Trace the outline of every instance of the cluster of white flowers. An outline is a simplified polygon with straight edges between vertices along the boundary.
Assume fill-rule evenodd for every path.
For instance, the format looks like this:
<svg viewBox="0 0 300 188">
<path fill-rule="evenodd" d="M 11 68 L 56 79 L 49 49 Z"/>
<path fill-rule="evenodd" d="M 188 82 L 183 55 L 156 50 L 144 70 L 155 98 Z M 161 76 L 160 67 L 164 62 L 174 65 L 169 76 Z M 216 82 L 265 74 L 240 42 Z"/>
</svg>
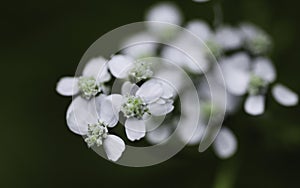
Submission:
<svg viewBox="0 0 300 188">
<path fill-rule="evenodd" d="M 125 129 L 127 138 L 131 141 L 141 140 L 146 134 L 146 128 L 145 121 L 151 116 L 162 116 L 170 113 L 174 109 L 173 102 L 173 96 L 174 90 L 166 83 L 161 80 L 151 78 L 153 73 L 149 63 L 142 61 L 137 61 L 126 55 L 115 55 L 109 61 L 101 57 L 90 60 L 86 65 L 80 78 L 74 77 L 63 77 L 57 84 L 57 92 L 65 96 L 75 96 L 67 111 L 66 119 L 69 129 L 77 134 L 85 136 L 85 141 L 89 147 L 96 147 L 103 146 L 109 160 L 115 161 L 119 159 L 125 149 L 125 143 L 120 137 L 109 134 L 109 130 L 117 125 L 119 120 L 119 116 L 125 117 Z M 112 76 L 116 79 L 125 79 L 120 94 L 110 94 L 107 89 Z"/>
<path fill-rule="evenodd" d="M 145 41 L 164 40 L 173 45 L 167 46 L 160 44 L 146 43 L 130 46 L 107 60 L 101 56 L 90 60 L 86 65 L 80 77 L 64 77 L 57 83 L 57 92 L 65 96 L 75 96 L 67 112 L 67 124 L 74 133 L 84 136 L 88 147 L 96 147 L 103 146 L 108 158 L 113 161 L 118 161 L 125 149 L 125 143 L 120 137 L 110 134 L 111 129 L 124 120 L 125 133 L 129 141 L 136 141 L 145 137 L 152 144 L 160 143 L 165 140 L 174 132 L 180 109 L 177 105 L 179 99 L 183 111 L 181 115 L 187 127 L 177 131 L 178 136 L 183 142 L 187 141 L 189 145 L 199 144 L 204 135 L 204 131 L 210 117 L 215 121 L 224 118 L 221 112 L 225 110 L 225 118 L 231 116 L 243 106 L 246 113 L 253 115 L 261 115 L 265 110 L 266 94 L 270 91 L 276 101 L 285 106 L 295 106 L 298 102 L 298 96 L 289 89 L 276 81 L 276 73 L 274 65 L 267 55 L 272 46 L 271 38 L 261 29 L 249 23 L 243 23 L 236 27 L 228 25 L 221 25 L 216 28 L 212 28 L 204 20 L 193 20 L 182 25 L 184 20 L 180 11 L 173 3 L 162 3 L 152 7 L 146 14 L 147 30 L 125 39 L 124 44 L 131 44 L 137 41 Z M 233 155 L 237 148 L 237 139 L 228 127 L 223 126 L 213 144 L 214 152 L 221 158 L 227 158 Z M 154 64 L 144 59 L 148 57 L 159 57 L 167 60 L 180 67 L 190 75 L 198 91 L 200 106 L 195 106 L 189 95 L 189 90 L 182 81 L 182 76 L 167 66 Z M 196 107 L 200 109 L 198 128 L 191 137 L 189 127 L 189 114 L 193 112 Z M 155 124 L 155 117 L 166 116 L 170 119 L 154 130 L 148 131 L 151 123 Z M 111 93 L 112 83 L 116 79 L 123 80 L 119 93 Z M 183 26 L 190 35 L 175 31 L 172 24 Z M 222 91 L 222 81 L 225 81 L 226 90 L 225 97 Z M 183 92 L 183 97 L 178 99 L 177 92 Z M 218 67 L 222 71 L 222 76 L 217 74 Z M 216 93 L 212 102 L 211 92 Z M 177 48 L 185 49 L 184 53 Z M 200 41 L 194 41 L 195 36 Z M 169 24 L 155 24 L 159 22 Z M 207 76 L 211 82 L 207 83 Z M 157 78 L 166 78 L 166 80 Z"/>
</svg>

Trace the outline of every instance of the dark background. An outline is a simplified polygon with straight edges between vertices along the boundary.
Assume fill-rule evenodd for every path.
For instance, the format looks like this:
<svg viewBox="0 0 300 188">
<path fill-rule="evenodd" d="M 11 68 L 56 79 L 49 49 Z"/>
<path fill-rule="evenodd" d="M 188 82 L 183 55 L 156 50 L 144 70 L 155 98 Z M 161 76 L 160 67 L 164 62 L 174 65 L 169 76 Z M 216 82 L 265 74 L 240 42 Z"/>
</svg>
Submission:
<svg viewBox="0 0 300 188">
<path fill-rule="evenodd" d="M 158 165 L 146 168 L 131 168 L 115 165 L 103 159 L 87 148 L 81 137 L 69 131 L 65 122 L 65 112 L 72 98 L 64 98 L 56 94 L 55 89 L 56 83 L 61 76 L 74 74 L 78 63 L 85 50 L 99 37 L 110 30 L 129 23 L 143 20 L 145 10 L 157 1 L 130 0 L 90 1 L 31 0 L 25 1 L 2 1 L 0 14 L 1 50 L 0 60 L 1 66 L 1 132 L 0 143 L 2 150 L 0 154 L 1 163 L 0 170 L 0 187 L 111 187 L 211 187 L 218 188 L 241 187 L 245 188 L 262 187 L 280 188 L 285 187 L 299 187 L 300 167 L 300 134 L 299 107 L 287 108 L 280 106 L 269 97 L 267 103 L 267 110 L 265 114 L 255 118 L 247 115 L 242 111 L 231 119 L 229 127 L 234 130 L 239 142 L 239 152 L 230 160 L 219 160 L 211 149 L 203 153 L 197 153 L 197 147 L 186 148 L 170 160 Z M 275 45 L 272 56 L 277 68 L 280 81 L 300 94 L 299 60 L 300 28 L 299 22 L 300 14 L 298 1 L 275 0 L 222 0 L 225 23 L 236 24 L 244 19 L 263 27 L 273 38 Z M 198 5 L 190 0 L 178 0 L 177 3 L 185 15 L 185 20 L 200 18 L 213 21 L 212 7 L 213 2 Z"/>
</svg>

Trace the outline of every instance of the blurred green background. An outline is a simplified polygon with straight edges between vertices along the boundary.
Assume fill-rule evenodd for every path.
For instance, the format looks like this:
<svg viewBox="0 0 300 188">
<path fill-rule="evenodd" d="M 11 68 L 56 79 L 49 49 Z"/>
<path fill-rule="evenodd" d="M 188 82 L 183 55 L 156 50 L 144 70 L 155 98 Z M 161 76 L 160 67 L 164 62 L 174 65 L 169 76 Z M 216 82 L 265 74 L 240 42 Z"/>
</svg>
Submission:
<svg viewBox="0 0 300 188">
<path fill-rule="evenodd" d="M 84 52 L 98 37 L 115 28 L 129 23 L 143 20 L 145 10 L 158 1 L 123 0 L 99 1 L 85 1 L 33 0 L 23 1 L 2 1 L 1 10 L 1 53 L 0 57 L 1 67 L 1 146 L 0 187 L 146 187 L 195 187 L 218 188 L 241 187 L 245 188 L 262 187 L 280 188 L 285 187 L 299 187 L 300 167 L 300 132 L 299 107 L 287 108 L 280 106 L 269 97 L 266 113 L 259 117 L 252 117 L 240 112 L 230 120 L 230 127 L 238 137 L 239 145 L 238 153 L 230 160 L 219 160 L 210 149 L 204 153 L 197 153 L 197 147 L 186 148 L 171 159 L 159 165 L 146 168 L 131 168 L 115 165 L 103 159 L 87 148 L 81 137 L 74 134 L 68 130 L 65 120 L 65 112 L 72 99 L 59 96 L 55 91 L 56 82 L 62 75 L 73 75 L 80 59 Z M 275 45 L 272 56 L 278 70 L 280 81 L 300 94 L 299 62 L 300 26 L 298 18 L 300 18 L 299 1 L 269 0 L 222 0 L 225 23 L 236 24 L 241 21 L 250 21 L 264 28 L 273 38 Z M 213 18 L 212 6 L 214 1 L 200 5 L 189 0 L 177 0 L 176 2 L 183 12 L 186 20 L 201 18 L 211 22 Z"/>
</svg>

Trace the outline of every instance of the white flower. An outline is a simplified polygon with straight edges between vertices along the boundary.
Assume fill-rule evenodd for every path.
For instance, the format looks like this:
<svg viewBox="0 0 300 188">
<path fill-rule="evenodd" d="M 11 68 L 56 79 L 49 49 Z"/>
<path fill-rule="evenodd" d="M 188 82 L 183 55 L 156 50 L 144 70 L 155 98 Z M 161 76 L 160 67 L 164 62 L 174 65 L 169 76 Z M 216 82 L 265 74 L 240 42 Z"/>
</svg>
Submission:
<svg viewBox="0 0 300 188">
<path fill-rule="evenodd" d="M 117 136 L 109 134 L 107 127 L 114 127 L 118 121 L 118 117 L 114 108 L 111 102 L 107 97 L 101 95 L 91 100 L 85 100 L 80 97 L 75 98 L 68 109 L 66 118 L 68 126 L 72 132 L 77 134 L 86 136 L 85 141 L 89 147 L 97 146 L 98 147 L 103 145 L 104 150 L 109 160 L 116 161 L 120 158 L 122 154 L 125 149 L 125 144 L 123 140 Z"/>
<path fill-rule="evenodd" d="M 223 127 L 219 132 L 213 144 L 213 147 L 215 152 L 218 157 L 222 159 L 226 159 L 234 155 L 237 149 L 237 141 L 235 136 L 229 128 Z"/>
<path fill-rule="evenodd" d="M 265 109 L 265 96 L 268 90 L 269 85 L 275 81 L 276 77 L 276 71 L 272 63 L 269 59 L 261 57 L 255 58 L 251 63 L 249 56 L 244 53 L 238 53 L 228 58 L 224 58 L 220 63 L 228 91 L 234 95 L 240 96 L 248 93 L 244 106 L 245 111 L 249 114 L 254 115 L 259 115 L 264 113 Z M 272 93 L 275 99 L 281 104 L 287 106 L 292 106 L 298 104 L 298 96 L 294 93 L 285 87 L 279 84 L 278 84 L 273 88 Z"/>
<path fill-rule="evenodd" d="M 244 53 L 239 53 L 227 58 L 222 60 L 220 63 L 228 91 L 234 95 L 240 96 L 247 93 L 249 94 L 245 102 L 244 107 L 245 111 L 249 114 L 254 115 L 259 115 L 263 113 L 265 109 L 265 99 L 264 95 L 266 94 L 268 87 L 276 78 L 276 73 L 272 63 L 269 59 L 259 57 L 250 62 L 250 59 L 248 55 Z"/>
<path fill-rule="evenodd" d="M 147 13 L 146 16 L 146 21 L 151 21 L 147 23 L 147 24 L 149 31 L 153 33 L 156 36 L 163 39 L 168 39 L 172 38 L 175 34 L 177 29 L 172 25 L 171 24 L 177 25 L 181 25 L 182 21 L 182 17 L 181 13 L 175 5 L 171 3 L 159 3 L 151 8 Z"/>
<path fill-rule="evenodd" d="M 263 58 L 257 58 L 251 63 L 253 63 L 252 72 L 251 72 L 249 81 L 248 86 L 248 91 L 249 95 L 246 100 L 245 103 L 244 108 L 247 113 L 253 115 L 259 115 L 265 112 L 265 95 L 267 91 L 269 84 L 273 83 L 274 82 L 276 78 L 276 74 L 275 69 L 272 63 L 269 59 Z"/>
<path fill-rule="evenodd" d="M 111 98 L 112 102 L 116 106 L 117 111 L 121 111 L 126 119 L 125 124 L 125 128 L 126 134 L 128 139 L 132 141 L 139 140 L 145 136 L 146 130 L 145 122 L 149 115 L 156 116 L 161 116 L 165 115 L 169 113 L 174 109 L 172 97 L 173 97 L 173 93 L 168 86 L 161 81 L 155 79 L 151 79 L 143 84 L 140 88 L 136 85 L 125 82 L 122 89 L 122 95 L 117 94 L 113 94 Z"/>
<path fill-rule="evenodd" d="M 78 77 L 64 77 L 60 79 L 57 85 L 56 89 L 58 93 L 64 96 L 71 96 L 80 93 L 84 98 L 89 99 L 94 96 L 101 92 L 105 92 L 106 88 L 107 89 L 103 84 L 111 79 L 110 73 L 109 75 L 107 68 L 106 61 L 103 57 L 99 57 L 97 58 L 91 59 L 86 65 L 86 66 L 83 71 L 82 76 Z"/>
<path fill-rule="evenodd" d="M 240 27 L 242 32 L 243 38 L 247 49 L 251 51 L 254 54 L 263 54 L 269 51 L 272 46 L 272 42 L 269 36 L 262 30 L 256 26 L 252 25 L 254 24 L 247 23 L 243 23 Z"/>
<path fill-rule="evenodd" d="M 109 69 L 114 77 L 121 79 L 128 79 L 136 83 L 142 80 L 144 80 L 150 78 L 153 74 L 149 62 L 143 61 L 137 61 L 130 57 L 131 56 L 121 55 L 115 55 L 109 60 L 108 65 Z"/>
</svg>

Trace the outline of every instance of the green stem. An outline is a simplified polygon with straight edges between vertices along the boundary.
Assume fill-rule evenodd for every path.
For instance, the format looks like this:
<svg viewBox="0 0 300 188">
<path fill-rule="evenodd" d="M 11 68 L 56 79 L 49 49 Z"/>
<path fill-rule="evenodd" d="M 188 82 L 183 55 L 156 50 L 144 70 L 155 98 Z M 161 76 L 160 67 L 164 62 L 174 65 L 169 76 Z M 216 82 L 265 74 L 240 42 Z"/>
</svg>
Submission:
<svg viewBox="0 0 300 188">
<path fill-rule="evenodd" d="M 232 188 L 234 187 L 237 176 L 238 170 L 238 166 L 237 161 L 235 156 L 233 159 L 230 159 L 226 161 L 223 161 L 220 167 L 217 172 L 215 179 L 213 188 Z"/>
</svg>

